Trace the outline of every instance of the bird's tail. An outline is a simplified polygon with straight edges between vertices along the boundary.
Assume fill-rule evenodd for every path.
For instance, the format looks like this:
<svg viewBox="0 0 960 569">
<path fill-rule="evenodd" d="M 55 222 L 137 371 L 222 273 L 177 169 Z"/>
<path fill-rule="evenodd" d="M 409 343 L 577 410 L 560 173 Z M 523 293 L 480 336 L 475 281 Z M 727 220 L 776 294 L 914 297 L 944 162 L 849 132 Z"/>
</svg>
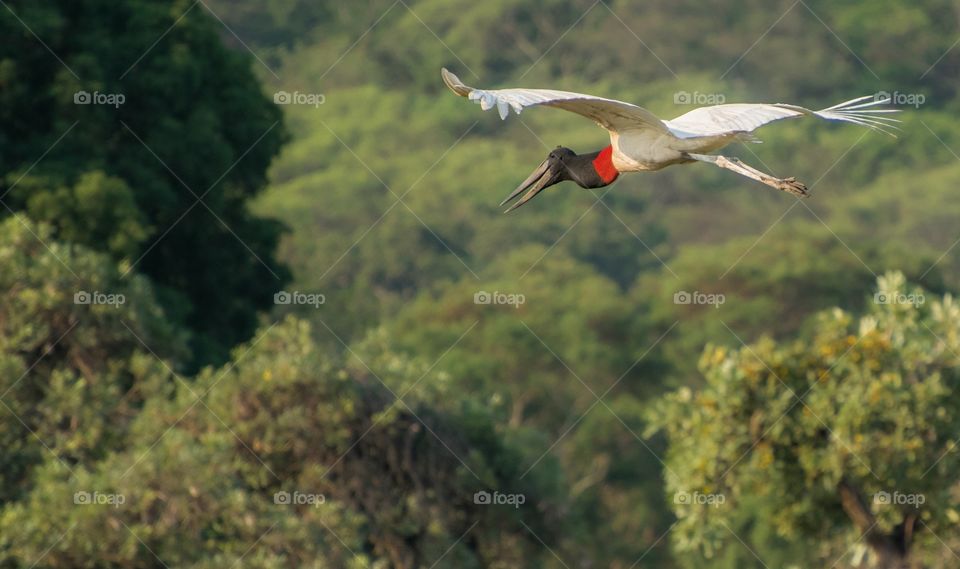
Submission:
<svg viewBox="0 0 960 569">
<path fill-rule="evenodd" d="M 883 108 L 877 108 L 878 106 L 891 104 L 891 99 L 889 95 L 883 96 L 869 95 L 860 97 L 814 112 L 817 116 L 829 120 L 843 121 L 867 127 L 880 132 L 896 137 L 894 130 L 901 130 L 895 125 L 901 121 L 887 115 L 899 112 L 899 109 Z"/>
</svg>

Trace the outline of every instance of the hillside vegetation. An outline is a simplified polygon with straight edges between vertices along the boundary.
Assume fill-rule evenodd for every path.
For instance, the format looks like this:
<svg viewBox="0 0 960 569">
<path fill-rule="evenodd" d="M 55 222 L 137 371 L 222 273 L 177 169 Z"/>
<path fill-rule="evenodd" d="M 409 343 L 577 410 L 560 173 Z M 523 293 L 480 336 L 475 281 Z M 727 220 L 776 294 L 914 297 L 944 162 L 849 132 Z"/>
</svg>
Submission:
<svg viewBox="0 0 960 569">
<path fill-rule="evenodd" d="M 960 489 L 956 485 L 958 314 L 960 214 L 960 101 L 960 4 L 946 0 L 829 2 L 677 1 L 388 0 L 356 4 L 299 0 L 7 1 L 0 28 L 9 39 L 0 49 L 0 370 L 0 567 L 327 567 L 331 568 L 952 567 L 960 550 Z M 904 123 L 898 137 L 808 119 L 776 123 L 758 132 L 764 144 L 739 144 L 724 151 L 760 169 L 806 181 L 813 196 L 803 201 L 702 163 L 622 178 L 608 188 L 588 191 L 563 183 L 508 216 L 496 205 L 558 144 L 588 153 L 609 143 L 605 132 L 578 116 L 537 108 L 505 120 L 447 92 L 439 77 L 441 66 L 477 87 L 550 87 L 633 101 L 668 119 L 694 108 L 685 101 L 786 102 L 819 109 L 862 95 L 893 93 Z M 77 91 L 125 94 L 122 106 L 74 104 Z M 77 301 L 76 293 L 122 295 L 114 305 Z"/>
</svg>

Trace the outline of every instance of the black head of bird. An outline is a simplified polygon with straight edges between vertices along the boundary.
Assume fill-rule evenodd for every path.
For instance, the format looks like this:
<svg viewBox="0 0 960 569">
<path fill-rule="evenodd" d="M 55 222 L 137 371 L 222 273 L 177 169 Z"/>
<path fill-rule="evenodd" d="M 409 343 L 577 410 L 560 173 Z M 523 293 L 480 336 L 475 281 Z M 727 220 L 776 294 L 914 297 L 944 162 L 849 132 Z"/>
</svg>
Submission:
<svg viewBox="0 0 960 569">
<path fill-rule="evenodd" d="M 500 205 L 504 205 L 526 190 L 527 194 L 505 211 L 511 211 L 526 203 L 546 188 L 564 181 L 573 181 L 581 187 L 587 189 L 607 186 L 617 178 L 619 173 L 612 163 L 612 148 L 609 146 L 600 151 L 579 155 L 569 148 L 557 146 L 527 179 L 518 186 Z"/>
</svg>

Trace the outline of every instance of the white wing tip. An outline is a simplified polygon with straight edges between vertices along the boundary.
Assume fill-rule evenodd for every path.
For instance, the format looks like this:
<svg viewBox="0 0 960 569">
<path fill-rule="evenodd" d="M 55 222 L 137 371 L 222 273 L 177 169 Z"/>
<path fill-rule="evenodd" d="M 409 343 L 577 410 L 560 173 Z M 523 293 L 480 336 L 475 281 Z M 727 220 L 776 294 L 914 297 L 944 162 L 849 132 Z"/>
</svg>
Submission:
<svg viewBox="0 0 960 569">
<path fill-rule="evenodd" d="M 888 105 L 893 101 L 887 93 L 878 93 L 874 95 L 863 96 L 814 112 L 818 116 L 825 119 L 841 121 L 859 125 L 881 132 L 897 139 L 897 135 L 890 130 L 900 130 L 895 124 L 901 121 L 885 115 L 901 112 L 901 109 L 879 109 L 873 108 L 879 105 Z"/>
</svg>

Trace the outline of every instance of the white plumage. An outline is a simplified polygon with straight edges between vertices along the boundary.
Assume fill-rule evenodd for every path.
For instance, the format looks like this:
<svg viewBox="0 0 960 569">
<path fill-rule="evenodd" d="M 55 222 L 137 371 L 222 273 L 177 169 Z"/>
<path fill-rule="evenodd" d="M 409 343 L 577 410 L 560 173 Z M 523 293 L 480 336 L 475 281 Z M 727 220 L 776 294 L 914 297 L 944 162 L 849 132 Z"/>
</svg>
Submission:
<svg viewBox="0 0 960 569">
<path fill-rule="evenodd" d="M 605 129 L 618 132 L 639 128 L 671 133 L 678 138 L 690 138 L 737 133 L 747 133 L 776 120 L 806 116 L 816 116 L 828 120 L 849 122 L 885 132 L 898 121 L 883 115 L 899 111 L 892 109 L 877 109 L 869 108 L 890 103 L 889 99 L 876 99 L 871 96 L 859 97 L 819 111 L 784 103 L 762 104 L 724 104 L 697 108 L 671 120 L 663 121 L 647 110 L 631 103 L 584 94 L 557 90 L 514 88 L 494 90 L 478 89 L 464 85 L 457 76 L 443 68 L 442 75 L 447 86 L 456 93 L 480 104 L 483 111 L 497 107 L 501 119 L 506 119 L 511 108 L 517 115 L 526 107 L 541 105 L 564 109 L 592 119 Z"/>
<path fill-rule="evenodd" d="M 496 106 L 502 120 L 507 117 L 511 108 L 518 114 L 526 107 L 541 105 L 559 108 L 590 118 L 607 130 L 616 131 L 640 127 L 666 132 L 666 128 L 661 120 L 642 107 L 620 101 L 565 91 L 534 89 L 518 89 L 484 90 L 472 89 L 467 96 L 471 100 L 479 103 L 484 111 Z"/>
<path fill-rule="evenodd" d="M 867 96 L 854 99 L 826 109 L 815 111 L 794 105 L 784 104 L 727 104 L 698 108 L 665 123 L 672 133 L 680 138 L 692 138 L 702 136 L 712 136 L 735 132 L 750 132 L 764 125 L 777 120 L 807 116 L 814 116 L 828 120 L 849 122 L 890 134 L 885 127 L 896 128 L 891 124 L 899 121 L 882 115 L 898 111 L 890 109 L 867 109 L 871 107 L 888 103 L 890 101 Z M 861 103 L 869 98 L 871 102 Z"/>
</svg>

